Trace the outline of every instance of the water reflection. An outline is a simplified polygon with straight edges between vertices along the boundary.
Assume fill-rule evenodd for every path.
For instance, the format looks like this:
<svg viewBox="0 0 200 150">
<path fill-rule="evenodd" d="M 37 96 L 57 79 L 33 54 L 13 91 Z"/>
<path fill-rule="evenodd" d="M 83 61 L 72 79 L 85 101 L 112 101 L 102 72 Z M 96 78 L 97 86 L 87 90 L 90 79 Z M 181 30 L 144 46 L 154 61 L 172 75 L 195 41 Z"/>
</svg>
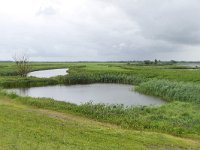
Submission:
<svg viewBox="0 0 200 150">
<path fill-rule="evenodd" d="M 62 75 L 67 75 L 68 73 L 67 74 L 68 69 L 53 69 L 49 70 L 35 71 L 28 74 L 28 76 L 31 76 L 41 78 L 48 78 L 57 76 Z"/>
<path fill-rule="evenodd" d="M 126 106 L 137 105 L 141 105 L 145 106 L 152 105 L 160 105 L 166 102 L 163 101 L 163 100 L 153 97 L 140 94 L 134 91 L 133 90 L 133 86 L 128 85 L 116 84 L 91 84 L 87 85 L 82 85 L 60 86 L 57 85 L 55 86 L 39 87 L 35 87 L 24 89 L 13 89 L 9 91 L 13 91 L 22 96 L 41 97 L 52 98 L 56 100 L 61 101 L 69 102 L 77 104 L 82 104 L 91 101 L 94 103 L 116 104 L 122 104 Z"/>
</svg>

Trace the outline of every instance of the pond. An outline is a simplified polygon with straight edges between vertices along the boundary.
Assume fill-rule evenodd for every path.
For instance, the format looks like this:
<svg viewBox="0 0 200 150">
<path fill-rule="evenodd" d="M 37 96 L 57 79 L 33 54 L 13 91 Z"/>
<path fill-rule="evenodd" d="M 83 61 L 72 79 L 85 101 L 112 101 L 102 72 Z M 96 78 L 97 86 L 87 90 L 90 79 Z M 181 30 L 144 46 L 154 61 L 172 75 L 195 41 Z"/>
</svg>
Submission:
<svg viewBox="0 0 200 150">
<path fill-rule="evenodd" d="M 38 71 L 30 72 L 27 76 L 31 77 L 30 76 L 41 78 L 47 78 L 63 75 L 67 75 L 68 73 L 67 74 L 68 69 L 52 69 L 50 70 L 46 70 Z"/>
<path fill-rule="evenodd" d="M 141 106 L 157 105 L 161 105 L 165 103 L 166 102 L 158 98 L 153 97 L 140 94 L 139 93 L 134 91 L 134 87 L 130 85 L 118 84 L 90 84 L 88 85 L 69 85 L 71 86 L 59 85 L 53 86 L 37 87 L 25 88 L 13 89 L 7 90 L 10 92 L 14 92 L 19 95 L 22 96 L 38 97 L 51 98 L 58 101 L 63 101 L 72 103 L 80 105 L 88 102 L 92 102 L 95 104 L 99 103 L 110 104 L 122 104 L 126 106 L 132 106 L 132 105 L 136 106 L 143 105 Z"/>
</svg>

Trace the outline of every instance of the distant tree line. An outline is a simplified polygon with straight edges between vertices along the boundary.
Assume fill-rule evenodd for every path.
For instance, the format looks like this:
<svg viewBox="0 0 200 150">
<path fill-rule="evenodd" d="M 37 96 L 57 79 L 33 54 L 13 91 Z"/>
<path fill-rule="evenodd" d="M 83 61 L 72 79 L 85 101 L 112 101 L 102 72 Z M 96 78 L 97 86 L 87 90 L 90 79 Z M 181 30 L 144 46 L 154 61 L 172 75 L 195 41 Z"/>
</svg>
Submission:
<svg viewBox="0 0 200 150">
<path fill-rule="evenodd" d="M 144 60 L 144 62 L 142 62 L 146 65 L 148 65 L 155 64 L 153 65 L 162 64 L 175 64 L 178 62 L 174 60 L 168 61 L 163 61 L 155 59 L 154 61 L 148 60 Z"/>
</svg>

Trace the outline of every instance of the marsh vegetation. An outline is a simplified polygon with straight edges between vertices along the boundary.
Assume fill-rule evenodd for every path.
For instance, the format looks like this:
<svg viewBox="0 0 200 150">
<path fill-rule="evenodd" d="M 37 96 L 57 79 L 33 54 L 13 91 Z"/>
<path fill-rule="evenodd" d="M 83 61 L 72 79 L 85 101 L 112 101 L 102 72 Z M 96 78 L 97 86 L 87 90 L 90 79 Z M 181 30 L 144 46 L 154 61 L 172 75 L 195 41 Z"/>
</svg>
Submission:
<svg viewBox="0 0 200 150">
<path fill-rule="evenodd" d="M 136 91 L 141 93 L 158 97 L 166 101 L 167 103 L 161 106 L 146 106 L 130 107 L 128 108 L 121 105 L 111 105 L 87 103 L 79 105 L 63 102 L 59 102 L 52 99 L 44 98 L 21 97 L 15 94 L 9 94 L 4 91 L 6 90 L 1 89 L 0 93 L 1 99 L 2 103 L 6 103 L 3 99 L 7 99 L 11 103 L 15 103 L 15 105 L 22 105 L 28 107 L 34 107 L 34 109 L 44 109 L 50 111 L 55 111 L 61 113 L 84 117 L 104 123 L 110 123 L 122 127 L 122 130 L 126 129 L 143 131 L 150 132 L 154 138 L 154 132 L 169 134 L 180 137 L 189 139 L 192 143 L 186 146 L 182 142 L 177 148 L 194 149 L 198 149 L 199 145 L 192 142 L 200 140 L 200 92 L 200 70 L 192 70 L 185 68 L 180 69 L 177 65 L 155 65 L 157 66 L 145 65 L 141 66 L 132 64 L 120 63 L 56 63 L 52 64 L 44 63 L 30 63 L 32 71 L 61 68 L 69 68 L 69 74 L 65 76 L 60 76 L 49 78 L 23 77 L 17 76 L 15 65 L 8 63 L 0 63 L 0 82 L 1 88 L 8 88 L 32 87 L 56 85 L 67 85 L 101 83 L 114 83 L 127 84 L 136 86 Z M 168 145 L 166 140 L 161 146 Z M 152 145 L 157 140 L 148 142 Z M 4 106 L 4 109 L 8 110 L 7 106 Z M 159 143 L 155 145 L 159 148 Z M 145 142 L 147 138 L 143 137 Z M 151 148 L 147 146 L 146 149 Z M 5 143 L 5 139 L 0 139 L 3 140 Z M 122 136 L 128 136 L 127 134 Z M 172 141 L 177 141 L 174 139 Z"/>
</svg>

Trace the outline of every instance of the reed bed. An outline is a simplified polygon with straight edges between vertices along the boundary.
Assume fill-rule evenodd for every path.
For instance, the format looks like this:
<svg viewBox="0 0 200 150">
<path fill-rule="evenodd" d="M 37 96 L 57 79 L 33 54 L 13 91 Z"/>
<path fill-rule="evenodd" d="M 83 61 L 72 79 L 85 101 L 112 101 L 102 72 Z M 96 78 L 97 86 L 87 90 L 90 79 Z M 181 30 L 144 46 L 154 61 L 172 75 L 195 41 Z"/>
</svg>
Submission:
<svg viewBox="0 0 200 150">
<path fill-rule="evenodd" d="M 200 104 L 200 86 L 199 84 L 189 83 L 178 82 L 174 82 L 167 80 L 157 80 L 153 79 L 155 80 L 149 80 L 151 81 L 141 83 L 136 89 L 138 91 L 142 93 L 144 93 L 148 95 L 151 95 L 160 97 L 168 101 L 177 101 L 190 102 L 194 102 Z"/>
</svg>

